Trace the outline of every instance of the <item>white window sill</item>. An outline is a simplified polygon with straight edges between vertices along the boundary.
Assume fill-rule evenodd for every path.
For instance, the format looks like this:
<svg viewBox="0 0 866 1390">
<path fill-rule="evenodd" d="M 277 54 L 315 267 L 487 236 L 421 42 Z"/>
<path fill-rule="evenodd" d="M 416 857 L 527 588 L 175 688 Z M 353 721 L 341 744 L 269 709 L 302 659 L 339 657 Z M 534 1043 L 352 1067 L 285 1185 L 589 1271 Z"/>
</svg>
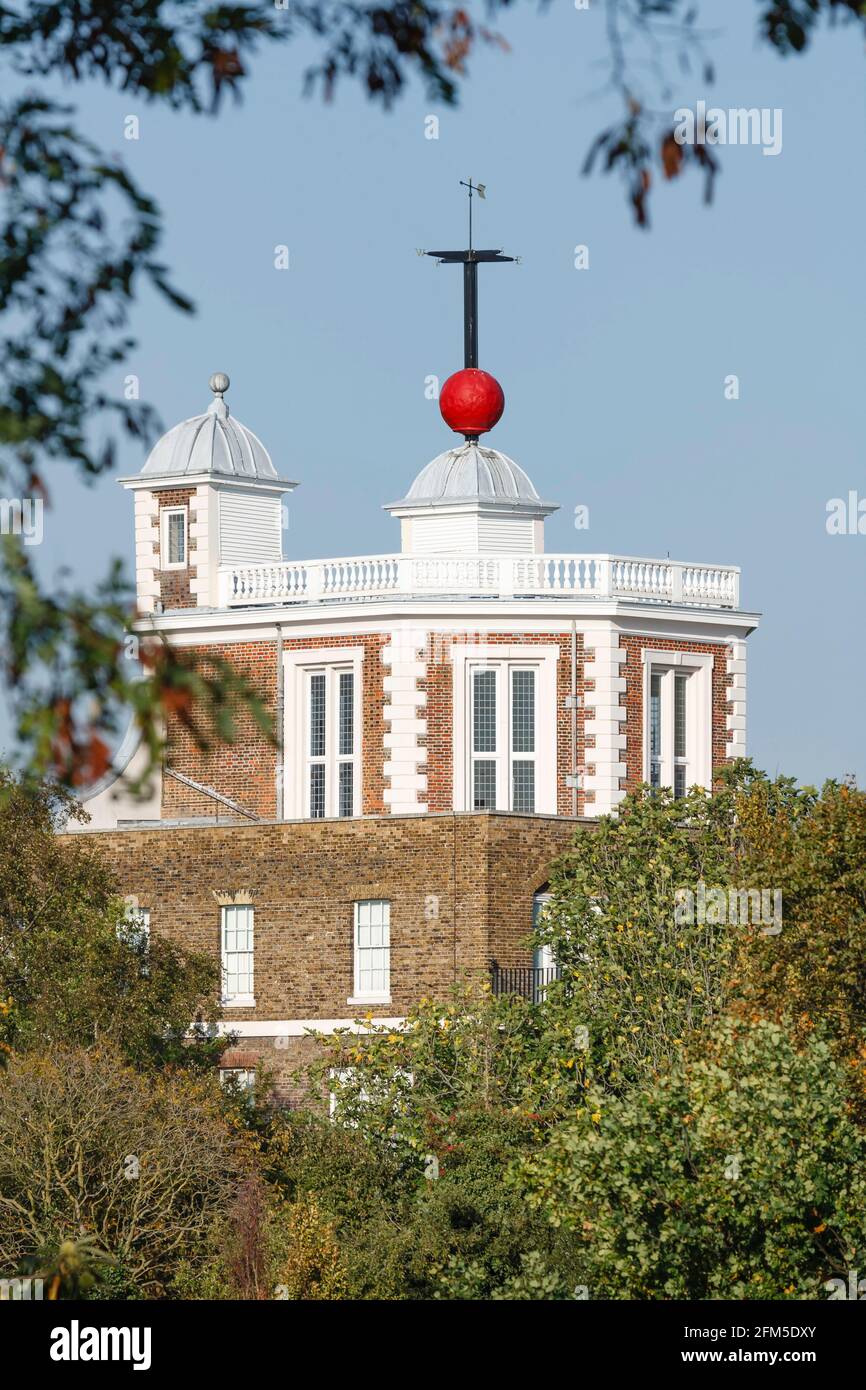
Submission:
<svg viewBox="0 0 866 1390">
<path fill-rule="evenodd" d="M 353 997 L 348 998 L 346 1002 L 348 1006 L 353 1006 L 390 1005 L 392 1002 L 391 996 L 379 995 L 381 996 Z"/>
<path fill-rule="evenodd" d="M 219 1001 L 222 1008 L 251 1008 L 256 1007 L 256 998 L 252 995 L 240 995 L 229 998 L 224 998 Z"/>
</svg>

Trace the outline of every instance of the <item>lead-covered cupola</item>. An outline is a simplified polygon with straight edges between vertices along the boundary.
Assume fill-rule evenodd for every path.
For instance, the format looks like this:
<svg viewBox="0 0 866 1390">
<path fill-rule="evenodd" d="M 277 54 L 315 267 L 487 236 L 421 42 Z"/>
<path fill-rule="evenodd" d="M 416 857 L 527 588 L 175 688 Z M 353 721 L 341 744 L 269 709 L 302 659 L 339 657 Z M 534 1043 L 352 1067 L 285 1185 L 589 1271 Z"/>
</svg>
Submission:
<svg viewBox="0 0 866 1390">
<path fill-rule="evenodd" d="M 267 450 L 255 434 L 231 415 L 225 397 L 231 381 L 225 373 L 213 373 L 209 382 L 214 398 L 205 412 L 180 422 L 162 436 L 152 449 L 141 471 L 141 476 L 155 479 L 178 479 L 200 474 L 210 474 L 253 482 L 278 482 L 278 475 Z"/>
<path fill-rule="evenodd" d="M 231 414 L 225 396 L 231 382 L 225 373 L 213 373 L 209 385 L 214 397 L 206 411 L 179 422 L 155 443 L 139 475 L 118 480 L 135 493 L 137 594 L 140 612 L 149 612 L 188 607 L 216 607 L 220 602 L 219 566 L 279 563 L 282 558 L 282 498 L 298 484 L 280 478 L 265 446 L 257 436 Z"/>
<path fill-rule="evenodd" d="M 438 455 L 420 471 L 405 497 L 385 508 L 401 520 L 401 546 L 403 553 L 430 554 L 479 553 L 542 553 L 544 548 L 543 518 L 558 508 L 556 503 L 542 501 L 526 471 L 505 454 L 472 438 Z"/>
</svg>

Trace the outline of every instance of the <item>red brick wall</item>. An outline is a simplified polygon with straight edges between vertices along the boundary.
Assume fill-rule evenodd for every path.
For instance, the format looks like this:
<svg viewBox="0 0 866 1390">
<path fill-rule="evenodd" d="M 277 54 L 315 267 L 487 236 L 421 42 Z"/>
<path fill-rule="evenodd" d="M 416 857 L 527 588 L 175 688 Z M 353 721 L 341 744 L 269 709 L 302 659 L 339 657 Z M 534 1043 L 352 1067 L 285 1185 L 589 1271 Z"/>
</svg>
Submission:
<svg viewBox="0 0 866 1390">
<path fill-rule="evenodd" d="M 196 488 L 173 488 L 164 490 L 155 490 L 153 494 L 159 505 L 160 515 L 157 519 L 155 542 L 156 557 L 154 561 L 160 584 L 160 596 L 163 606 L 167 610 L 196 606 L 196 598 L 190 593 L 190 582 L 197 574 L 196 567 L 187 565 L 185 569 L 161 570 L 160 550 L 162 533 L 161 522 L 161 513 L 164 508 L 185 505 L 189 508 L 190 501 L 196 494 Z M 187 552 L 191 547 L 189 532 L 189 512 L 188 515 Z"/>
<path fill-rule="evenodd" d="M 388 1016 L 405 1012 L 420 996 L 440 994 L 463 973 L 486 973 L 491 957 L 503 964 L 529 964 L 526 938 L 532 928 L 532 896 L 549 878 L 554 862 L 587 827 L 554 817 L 487 814 L 400 816 L 221 826 L 181 826 L 91 833 L 87 846 L 106 857 L 118 879 L 121 893 L 135 895 L 141 907 L 150 911 L 151 931 L 164 933 L 182 946 L 219 957 L 220 907 L 214 895 L 250 890 L 255 911 L 255 1009 L 229 1010 L 227 1017 L 241 1019 L 351 1018 L 354 901 L 379 897 L 391 901 L 391 1005 L 374 1007 L 373 1013 Z M 81 834 L 65 838 L 80 847 Z"/>
<path fill-rule="evenodd" d="M 192 735 L 175 715 L 170 718 L 167 729 L 168 747 L 167 764 L 175 770 L 235 801 L 257 816 L 270 819 L 276 816 L 276 784 L 277 752 L 248 713 L 239 717 L 236 740 L 230 747 L 216 742 L 211 750 L 206 752 L 198 748 Z M 217 657 L 230 662 L 258 691 L 267 709 L 273 714 L 276 706 L 276 640 L 239 644 L 222 644 L 191 649 L 206 670 L 208 658 Z M 163 817 L 169 819 L 226 813 L 219 803 L 192 790 L 168 776 L 163 776 Z"/>
<path fill-rule="evenodd" d="M 233 800 L 261 818 L 276 818 L 282 811 L 277 807 L 276 778 L 278 751 L 261 732 L 250 715 L 240 717 L 236 741 L 229 747 L 216 745 L 211 752 L 202 752 L 176 715 L 169 720 L 169 767 Z M 384 812 L 384 745 L 382 635 L 336 638 L 332 637 L 285 639 L 284 650 L 313 650 L 326 646 L 364 646 L 362 728 L 362 764 L 363 814 L 368 815 Z M 205 665 L 212 655 L 230 662 L 256 688 L 270 714 L 276 715 L 277 685 L 276 639 L 268 641 L 215 645 L 191 649 Z M 168 776 L 163 777 L 163 817 L 169 819 L 226 814 L 226 809 L 212 799 L 190 789 Z"/>
<path fill-rule="evenodd" d="M 426 746 L 427 806 L 432 813 L 452 810 L 453 771 L 453 679 L 449 643 L 482 641 L 490 645 L 557 645 L 557 805 L 559 814 L 571 816 L 574 802 L 565 777 L 577 765 L 592 773 L 593 738 L 584 736 L 584 720 L 593 716 L 593 682 L 584 678 L 585 662 L 593 658 L 577 634 L 577 694 L 583 698 L 576 718 L 577 746 L 573 754 L 571 743 L 571 713 L 564 702 L 571 687 L 571 634 L 567 632 L 458 634 L 433 642 L 419 688 L 426 692 Z M 262 818 L 276 818 L 276 752 L 249 718 L 242 718 L 235 745 L 205 754 L 195 748 L 193 739 L 175 718 L 170 723 L 170 766 L 243 805 Z M 621 670 L 627 681 L 625 734 L 627 775 L 622 785 L 629 791 L 643 779 L 643 676 L 641 651 L 648 648 L 712 654 L 713 658 L 713 765 L 727 760 L 727 646 L 623 634 L 619 640 L 628 657 Z M 387 633 L 370 635 L 285 639 L 284 650 L 314 650 L 332 645 L 364 647 L 362 725 L 363 815 L 385 813 L 384 674 L 382 650 L 389 640 Z M 258 689 L 268 709 L 275 712 L 277 683 L 275 641 L 210 646 L 196 649 L 203 661 L 215 653 L 236 665 Z M 226 814 L 211 800 L 165 777 L 163 812 L 165 818 Z M 592 796 L 579 792 L 578 815 L 592 812 Z"/>
<path fill-rule="evenodd" d="M 213 894 L 250 890 L 254 909 L 254 982 L 256 1009 L 225 1009 L 226 1024 L 248 1020 L 350 1019 L 366 1012 L 380 1018 L 403 1016 L 422 996 L 443 997 L 454 981 L 467 976 L 486 978 L 491 960 L 505 967 L 532 963 L 526 940 L 532 928 L 533 894 L 548 881 L 556 860 L 568 850 L 576 834 L 591 833 L 591 827 L 550 816 L 482 815 L 405 816 L 216 827 L 176 827 L 92 833 L 88 846 L 108 858 L 123 894 L 133 894 L 150 913 L 151 930 L 219 960 L 221 910 Z M 353 902 L 369 897 L 384 898 L 391 903 L 391 1004 L 348 1006 L 353 990 Z M 292 1104 L 304 1091 L 294 1072 L 315 1058 L 320 1048 L 311 1038 L 284 1036 L 239 1037 L 235 1048 L 222 1058 L 224 1066 L 265 1067 L 275 1080 L 277 1097 Z M 81 836 L 66 837 L 80 846 Z"/>
</svg>

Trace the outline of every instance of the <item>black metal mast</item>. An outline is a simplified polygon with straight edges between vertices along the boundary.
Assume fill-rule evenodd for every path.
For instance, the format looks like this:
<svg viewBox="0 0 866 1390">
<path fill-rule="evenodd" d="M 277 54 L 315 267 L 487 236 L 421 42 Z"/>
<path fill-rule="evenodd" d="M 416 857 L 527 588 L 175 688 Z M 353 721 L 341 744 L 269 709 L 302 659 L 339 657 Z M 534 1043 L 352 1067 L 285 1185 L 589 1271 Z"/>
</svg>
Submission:
<svg viewBox="0 0 866 1390">
<path fill-rule="evenodd" d="M 475 192 L 484 199 L 486 187 L 482 184 L 476 186 L 471 179 L 467 182 L 461 180 L 461 186 L 468 188 L 469 206 L 469 248 L 462 251 L 426 251 L 422 253 L 433 258 L 439 263 L 463 265 L 464 294 L 464 367 L 478 368 L 478 304 L 477 271 L 479 263 L 515 263 L 517 258 L 505 255 L 499 250 L 474 250 L 472 244 L 472 199 Z"/>
</svg>

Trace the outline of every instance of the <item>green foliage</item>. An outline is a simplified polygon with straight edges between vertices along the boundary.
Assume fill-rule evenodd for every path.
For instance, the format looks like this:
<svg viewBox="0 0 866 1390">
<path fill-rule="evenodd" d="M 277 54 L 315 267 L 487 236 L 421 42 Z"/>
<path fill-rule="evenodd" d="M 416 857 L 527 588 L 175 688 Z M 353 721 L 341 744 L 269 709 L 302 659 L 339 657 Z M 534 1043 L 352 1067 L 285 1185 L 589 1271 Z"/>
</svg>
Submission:
<svg viewBox="0 0 866 1390">
<path fill-rule="evenodd" d="M 138 403 L 105 398 L 96 386 L 104 372 L 124 359 L 132 344 L 123 334 L 139 276 L 187 312 L 192 306 L 166 283 L 166 268 L 155 259 L 161 234 L 159 210 L 119 165 L 108 161 L 68 123 L 72 110 L 31 94 L 0 107 L 0 135 L 5 173 L 3 251 L 0 261 L 0 304 L 15 315 L 17 331 L 0 342 L 0 459 L 6 471 L 14 459 L 29 487 L 47 486 L 37 471 L 40 459 L 69 459 L 90 475 L 110 467 L 115 459 L 110 441 L 93 452 L 94 427 L 112 415 L 133 437 L 144 437 L 156 422 L 152 411 Z"/>
<path fill-rule="evenodd" d="M 776 1016 L 781 1009 L 790 1014 L 805 1033 L 819 1023 L 837 1043 L 839 1053 L 855 1071 L 858 1085 L 863 1092 L 866 1049 L 866 795 L 850 783 L 827 782 L 819 797 L 807 790 L 781 812 L 769 796 L 769 787 L 757 785 L 739 808 L 739 832 L 751 882 L 778 886 L 782 894 L 782 930 L 777 936 L 752 935 L 741 940 L 731 988 L 736 1007 L 743 1013 Z"/>
<path fill-rule="evenodd" d="M 19 1261 L 18 1270 L 20 1274 L 39 1278 L 43 1281 L 44 1296 L 50 1300 L 76 1300 L 84 1298 L 111 1296 L 109 1284 L 116 1288 L 122 1283 L 117 1277 L 116 1262 L 100 1248 L 92 1235 L 83 1235 L 76 1240 L 68 1239 Z"/>
<path fill-rule="evenodd" d="M 667 789 L 639 788 L 624 800 L 615 817 L 602 817 L 594 831 L 580 833 L 552 876 L 552 898 L 533 938 L 553 948 L 562 976 L 548 987 L 544 1025 L 561 1038 L 560 1065 L 570 1052 L 584 1086 L 618 1091 L 661 1074 L 676 1058 L 692 1033 L 710 1024 L 732 1005 L 744 959 L 772 959 L 780 938 L 761 936 L 761 923 L 742 923 L 729 908 L 729 890 L 771 888 L 787 881 L 773 876 L 766 854 L 770 827 L 807 834 L 816 794 L 782 777 L 770 782 L 744 759 L 723 770 L 713 796 L 697 790 L 676 801 Z M 701 884 L 705 890 L 724 890 L 726 907 L 720 918 L 695 908 Z M 764 820 L 756 834 L 749 830 L 762 807 Z"/>
<path fill-rule="evenodd" d="M 383 1027 L 368 1019 L 363 1032 L 343 1030 L 319 1039 L 323 1050 L 322 1061 L 308 1072 L 322 1097 L 333 1093 L 340 1121 L 356 1126 L 367 1138 L 386 1138 L 400 1157 L 414 1163 L 419 1152 L 445 1152 L 453 1137 L 450 1128 L 452 1115 L 508 1113 L 535 1108 L 527 1085 L 547 1041 L 537 1008 L 517 996 L 492 996 L 488 985 L 469 982 L 455 986 L 445 1001 L 425 998 L 412 1008 L 404 1027 Z"/>
<path fill-rule="evenodd" d="M 521 1256 L 520 1271 L 489 1291 L 489 1283 L 484 1266 L 478 1261 L 467 1262 L 456 1256 L 451 1256 L 445 1269 L 439 1272 L 439 1285 L 435 1297 L 441 1299 L 508 1301 L 563 1301 L 584 1296 L 581 1285 L 571 1290 L 562 1274 L 548 1265 L 539 1251 L 532 1250 Z"/>
<path fill-rule="evenodd" d="M 691 1054 L 648 1088 L 598 1101 L 599 1109 L 591 1118 L 590 1107 L 552 1134 L 549 1146 L 523 1163 L 532 1202 L 580 1235 L 587 1263 L 590 1298 L 784 1299 L 820 1297 L 823 1281 L 862 1262 L 866 1223 L 866 1134 L 851 1120 L 843 1071 L 826 1041 L 814 1035 L 798 1048 L 787 1029 L 773 1022 L 739 1023 L 725 1019 L 699 1041 Z"/>
<path fill-rule="evenodd" d="M 564 1288 L 570 1285 L 572 1234 L 553 1230 L 542 1213 L 532 1212 L 517 1189 L 503 1185 L 503 1176 L 526 1137 L 524 1123 L 506 1113 L 490 1111 L 452 1119 L 453 1146 L 443 1157 L 438 1177 L 424 1177 L 431 1170 L 428 1155 L 421 1155 L 411 1164 L 401 1160 L 394 1143 L 306 1112 L 290 1112 L 277 1116 L 267 1155 L 267 1172 L 279 1193 L 290 1193 L 293 1207 L 314 1201 L 318 1218 L 335 1236 L 345 1297 L 420 1300 L 445 1297 L 492 1298 L 522 1274 L 524 1255 L 537 1250 L 537 1266 Z"/>
<path fill-rule="evenodd" d="M 771 782 L 745 762 L 726 769 L 713 796 L 697 792 L 682 801 L 641 789 L 593 830 L 581 829 L 554 876 L 552 901 L 535 939 L 553 946 L 563 970 L 540 1007 L 466 984 L 444 1001 L 423 1000 L 400 1030 L 375 1025 L 322 1040 L 323 1058 L 314 1069 L 320 1100 L 334 1092 L 337 1125 L 294 1116 L 276 1168 L 291 1190 L 314 1193 L 335 1226 L 354 1296 L 511 1299 L 591 1298 L 819 1298 L 823 1281 L 856 1266 L 866 1225 L 866 1181 L 859 1176 L 863 1157 L 862 948 L 864 799 L 852 788 L 828 784 L 821 795 L 781 777 Z M 762 935 L 761 924 L 700 921 L 678 912 L 678 889 L 696 892 L 699 882 L 711 887 L 784 889 L 783 931 Z"/>
<path fill-rule="evenodd" d="M 0 1048 L 5 1052 L 110 1042 L 139 1068 L 212 1065 L 226 1039 L 211 1040 L 202 1030 L 191 1040 L 185 1039 L 192 1018 L 212 1018 L 218 990 L 218 968 L 210 957 L 183 953 L 158 932 L 147 943 L 129 940 L 122 927 L 125 908 L 112 872 L 85 837 L 63 842 L 55 833 L 78 808 L 73 797 L 59 789 L 22 783 L 0 768 L 0 1002 Z"/>
<path fill-rule="evenodd" d="M 676 802 L 667 790 L 654 793 L 643 787 L 624 801 L 617 817 L 602 817 L 596 830 L 579 834 L 552 879 L 552 899 L 537 932 L 537 942 L 552 946 L 563 977 L 548 988 L 548 1025 L 558 1029 L 584 1081 L 619 1089 L 639 1078 L 654 1075 L 671 1063 L 690 1031 L 717 1016 L 722 1005 L 725 979 L 736 938 L 727 928 L 677 920 L 677 890 L 694 890 L 699 880 L 718 886 L 735 882 L 738 868 L 732 845 L 736 791 L 726 789 L 710 799 L 698 790 Z"/>
<path fill-rule="evenodd" d="M 253 1095 L 234 1096 L 164 1064 L 197 1057 L 182 1041 L 199 977 L 181 960 L 141 954 L 133 932 L 118 934 L 115 886 L 83 840 L 61 845 L 52 832 L 70 814 L 69 794 L 3 779 L 0 846 L 0 1028 L 16 1046 L 0 1079 L 0 1262 L 24 1272 L 45 1271 L 58 1296 L 333 1300 L 352 1299 L 569 1300 L 584 1298 L 816 1298 L 826 1282 L 862 1265 L 866 1224 L 863 942 L 866 800 L 853 786 L 828 783 L 820 794 L 781 778 L 771 782 L 744 762 L 724 772 L 716 792 L 676 801 L 641 790 L 592 830 L 581 828 L 554 876 L 552 901 L 537 937 L 555 948 L 564 972 L 539 1005 L 465 981 L 444 1000 L 422 999 L 399 1029 L 366 1021 L 320 1040 L 308 1105 L 296 1112 L 276 1109 L 264 1076 Z M 677 891 L 698 885 L 783 889 L 782 931 L 677 919 Z M 147 1183 L 133 1211 L 119 1155 L 146 1153 Z M 92 1045 L 103 1036 L 117 1039 L 139 1074 Z M 89 1042 L 91 1053 L 65 1052 L 66 1040 Z M 199 1061 L 210 1066 L 215 1044 L 205 1044 Z M 161 1065 L 155 1086 L 141 1074 Z M 26 1207 L 22 1192 L 45 1194 Z"/>
<path fill-rule="evenodd" d="M 400 1298 L 493 1297 L 526 1275 L 523 1256 L 535 1251 L 535 1276 L 559 1291 L 575 1283 L 570 1240 L 529 1209 L 519 1190 L 502 1181 L 517 1155 L 543 1143 L 547 1120 L 534 1104 L 543 1091 L 549 1105 L 560 1105 L 559 1088 L 574 1092 L 574 1076 L 547 1066 L 547 1041 L 538 1009 L 518 998 L 493 997 L 487 988 L 468 984 L 456 988 L 445 1002 L 422 1000 L 399 1030 L 368 1025 L 370 1031 L 322 1037 L 323 1059 L 312 1071 L 320 1099 L 334 1092 L 335 1124 L 313 1116 L 282 1118 L 280 1137 L 271 1144 L 273 1175 L 294 1197 L 300 1191 L 314 1193 L 324 1215 L 332 1219 L 342 1248 L 350 1296 Z"/>
</svg>

